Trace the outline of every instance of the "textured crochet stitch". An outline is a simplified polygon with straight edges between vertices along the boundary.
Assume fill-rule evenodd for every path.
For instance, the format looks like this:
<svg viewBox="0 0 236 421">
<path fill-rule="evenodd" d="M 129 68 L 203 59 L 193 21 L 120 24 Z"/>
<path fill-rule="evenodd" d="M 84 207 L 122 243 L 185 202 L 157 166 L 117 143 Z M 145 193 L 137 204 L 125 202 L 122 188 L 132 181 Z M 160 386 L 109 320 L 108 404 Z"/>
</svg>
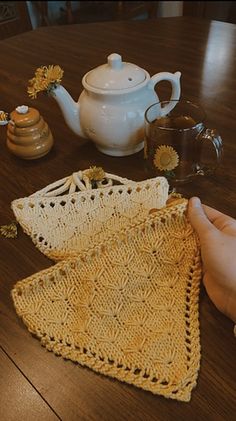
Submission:
<svg viewBox="0 0 236 421">
<path fill-rule="evenodd" d="M 53 260 L 57 261 L 74 256 L 80 251 L 87 248 L 96 241 L 101 241 L 108 236 L 115 233 L 126 226 L 145 217 L 151 208 L 164 208 L 168 195 L 168 181 L 163 177 L 158 177 L 140 182 L 136 182 L 110 174 L 105 173 L 105 185 L 97 181 L 97 188 L 93 189 L 91 181 L 87 175 L 89 170 L 81 171 L 54 183 L 28 197 L 12 201 L 12 208 L 17 220 L 40 251 Z"/>
<path fill-rule="evenodd" d="M 106 240 L 99 240 L 85 251 L 79 252 L 76 257 L 70 258 L 17 283 L 12 291 L 12 296 L 17 313 L 23 320 L 29 331 L 36 335 L 48 350 L 105 374 L 168 398 L 189 401 L 192 389 L 196 384 L 200 361 L 200 350 L 198 310 L 199 283 L 201 275 L 201 267 L 198 240 L 186 216 L 187 200 L 179 200 L 156 212 L 152 212 L 141 221 L 137 221 L 131 226 L 123 228 L 117 233 L 108 235 Z"/>
</svg>

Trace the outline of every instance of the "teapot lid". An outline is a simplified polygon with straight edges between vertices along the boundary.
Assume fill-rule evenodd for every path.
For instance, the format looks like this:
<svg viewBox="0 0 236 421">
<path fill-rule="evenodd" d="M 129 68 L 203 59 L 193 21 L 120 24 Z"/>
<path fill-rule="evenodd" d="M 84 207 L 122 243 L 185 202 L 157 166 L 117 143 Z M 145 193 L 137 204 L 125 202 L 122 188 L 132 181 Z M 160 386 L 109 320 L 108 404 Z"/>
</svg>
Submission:
<svg viewBox="0 0 236 421">
<path fill-rule="evenodd" d="M 142 69 L 134 64 L 123 62 L 122 57 L 118 54 L 114 53 L 109 55 L 107 59 L 107 63 L 96 68 L 92 70 L 86 74 L 84 79 L 88 86 L 94 88 L 105 90 L 119 90 L 132 88 L 145 81 L 147 73 Z"/>
</svg>

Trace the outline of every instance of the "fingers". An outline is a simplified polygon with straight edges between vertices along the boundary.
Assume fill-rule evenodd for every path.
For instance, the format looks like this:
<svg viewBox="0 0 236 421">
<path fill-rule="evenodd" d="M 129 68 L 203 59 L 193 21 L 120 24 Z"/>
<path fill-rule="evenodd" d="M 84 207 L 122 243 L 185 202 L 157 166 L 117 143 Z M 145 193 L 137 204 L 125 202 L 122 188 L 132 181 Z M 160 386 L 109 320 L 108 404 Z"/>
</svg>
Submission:
<svg viewBox="0 0 236 421">
<path fill-rule="evenodd" d="M 201 204 L 200 198 L 194 197 L 189 200 L 188 209 L 188 214 L 191 224 L 196 231 L 200 239 L 200 241 L 204 239 L 208 234 L 214 232 L 216 229 L 212 223 L 210 222 L 205 213 Z"/>
<path fill-rule="evenodd" d="M 221 231 L 225 231 L 224 232 L 229 234 L 234 235 L 236 234 L 236 223 L 235 219 L 232 218 L 208 206 L 204 205 L 203 204 L 203 208 L 205 213 L 208 218 L 215 226 L 217 228 Z"/>
</svg>

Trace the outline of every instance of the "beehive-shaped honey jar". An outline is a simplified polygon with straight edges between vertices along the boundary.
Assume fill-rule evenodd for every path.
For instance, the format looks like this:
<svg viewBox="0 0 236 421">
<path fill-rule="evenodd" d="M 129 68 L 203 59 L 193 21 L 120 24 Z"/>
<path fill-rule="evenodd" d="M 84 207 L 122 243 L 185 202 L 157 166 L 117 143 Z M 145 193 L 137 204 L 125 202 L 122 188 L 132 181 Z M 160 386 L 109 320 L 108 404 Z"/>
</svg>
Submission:
<svg viewBox="0 0 236 421">
<path fill-rule="evenodd" d="M 10 113 L 10 120 L 7 129 L 7 146 L 12 153 L 24 159 L 37 159 L 47 154 L 50 150 L 53 144 L 53 137 L 48 125 L 40 114 L 39 111 L 33 108 L 24 105 L 18 107 Z"/>
</svg>

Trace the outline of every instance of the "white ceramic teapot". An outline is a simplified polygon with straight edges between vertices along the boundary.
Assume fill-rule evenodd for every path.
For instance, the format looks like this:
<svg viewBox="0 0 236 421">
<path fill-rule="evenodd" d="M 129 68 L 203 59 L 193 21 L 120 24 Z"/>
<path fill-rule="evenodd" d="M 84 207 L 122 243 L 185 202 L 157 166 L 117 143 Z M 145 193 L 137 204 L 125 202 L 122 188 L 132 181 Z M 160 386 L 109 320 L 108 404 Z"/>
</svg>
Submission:
<svg viewBox="0 0 236 421">
<path fill-rule="evenodd" d="M 108 155 L 117 156 L 122 156 L 134 154 L 143 148 L 144 132 L 144 114 L 146 109 L 152 104 L 159 101 L 158 97 L 154 89 L 156 84 L 161 81 L 166 80 L 170 82 L 172 86 L 172 93 L 170 99 L 174 99 L 178 100 L 180 96 L 180 72 L 173 73 L 165 72 L 158 73 L 151 77 L 147 71 L 133 64 L 124 62 L 119 54 L 113 53 L 107 57 L 107 63 L 96 68 L 84 75 L 82 82 L 84 89 L 79 98 L 78 102 L 75 103 L 63 86 L 59 85 L 54 89 L 54 97 L 61 108 L 68 126 L 78 135 L 92 140 L 100 151 Z M 170 103 L 165 108 L 165 114 L 169 113 Z"/>
</svg>

